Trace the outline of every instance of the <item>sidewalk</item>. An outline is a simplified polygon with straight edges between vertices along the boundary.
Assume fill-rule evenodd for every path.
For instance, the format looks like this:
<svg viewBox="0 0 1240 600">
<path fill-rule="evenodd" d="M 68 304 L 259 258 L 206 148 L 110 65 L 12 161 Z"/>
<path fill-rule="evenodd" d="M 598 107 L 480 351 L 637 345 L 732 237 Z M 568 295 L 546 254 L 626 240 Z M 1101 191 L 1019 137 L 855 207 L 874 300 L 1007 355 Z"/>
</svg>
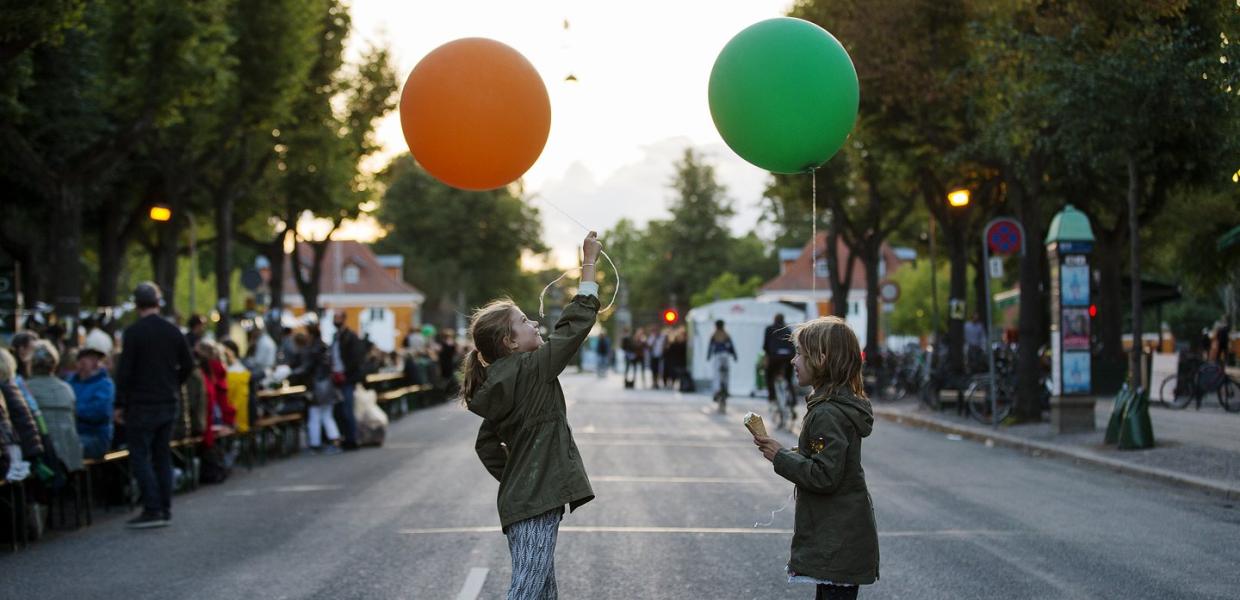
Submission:
<svg viewBox="0 0 1240 600">
<path fill-rule="evenodd" d="M 1212 399 L 1200 409 L 1172 410 L 1155 405 L 1150 408 L 1156 447 L 1148 450 L 1122 451 L 1102 441 L 1113 404 L 1112 399 L 1100 399 L 1095 406 L 1095 432 L 1063 435 L 1054 434 L 1049 423 L 1028 424 L 993 428 L 964 416 L 958 416 L 954 405 L 946 405 L 942 412 L 931 411 L 915 400 L 905 400 L 893 403 L 878 401 L 874 403 L 876 417 L 903 424 L 925 428 L 976 441 L 1019 449 L 1037 456 L 1052 456 L 1089 464 L 1136 476 L 1194 488 L 1229 499 L 1240 499 L 1240 414 L 1227 413 Z"/>
</svg>

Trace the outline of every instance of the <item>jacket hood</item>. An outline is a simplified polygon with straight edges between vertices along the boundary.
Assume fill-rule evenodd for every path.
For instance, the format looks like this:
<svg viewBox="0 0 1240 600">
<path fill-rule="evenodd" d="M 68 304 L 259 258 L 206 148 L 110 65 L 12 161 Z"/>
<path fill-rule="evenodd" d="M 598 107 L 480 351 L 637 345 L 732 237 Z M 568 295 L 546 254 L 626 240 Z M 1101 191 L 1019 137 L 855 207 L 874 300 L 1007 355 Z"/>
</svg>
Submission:
<svg viewBox="0 0 1240 600">
<path fill-rule="evenodd" d="M 867 437 L 873 432 L 873 415 L 872 406 L 869 400 L 858 396 L 849 391 L 843 390 L 838 390 L 826 397 L 818 396 L 816 392 L 809 402 L 813 404 L 824 401 L 828 401 L 839 407 L 852 423 L 861 437 Z"/>
<path fill-rule="evenodd" d="M 468 410 L 486 419 L 495 422 L 501 421 L 512 412 L 514 405 L 514 391 L 519 363 L 517 355 L 508 355 L 487 367 L 487 379 L 466 403 Z"/>
</svg>

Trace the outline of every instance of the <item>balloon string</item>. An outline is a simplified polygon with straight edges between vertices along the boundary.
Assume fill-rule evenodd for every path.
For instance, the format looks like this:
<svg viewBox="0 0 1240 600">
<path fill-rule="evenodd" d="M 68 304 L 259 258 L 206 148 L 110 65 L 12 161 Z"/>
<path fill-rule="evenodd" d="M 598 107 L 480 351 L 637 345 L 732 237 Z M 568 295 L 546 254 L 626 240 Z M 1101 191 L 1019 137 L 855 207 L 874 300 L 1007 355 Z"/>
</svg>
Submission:
<svg viewBox="0 0 1240 600">
<path fill-rule="evenodd" d="M 817 277 L 817 259 L 816 252 L 817 248 L 816 183 L 816 168 L 811 171 L 811 184 L 812 188 L 811 202 L 812 208 L 811 225 L 812 229 L 811 244 L 811 301 L 816 307 L 817 303 L 816 283 Z"/>
<path fill-rule="evenodd" d="M 581 271 L 583 267 L 575 267 L 566 271 L 554 280 L 545 286 L 540 295 L 539 302 L 539 316 L 544 318 L 544 298 L 551 287 L 575 271 Z M 613 297 L 608 305 L 599 312 L 604 313 L 610 310 L 614 305 L 621 285 L 619 272 L 611 258 L 607 255 L 605 251 L 600 251 L 601 255 L 608 261 L 617 280 L 615 289 L 613 293 Z"/>
<path fill-rule="evenodd" d="M 613 296 L 609 304 L 599 312 L 608 312 L 615 304 L 621 284 L 621 276 L 612 259 L 607 255 L 605 251 L 600 251 L 601 255 L 608 261 L 617 280 Z M 544 311 L 544 299 L 550 288 L 570 274 L 575 271 L 580 271 L 582 267 L 576 267 L 567 271 L 545 286 L 540 295 L 539 302 L 539 313 L 540 318 L 545 316 Z M 548 199 L 539 197 L 539 199 L 557 211 L 587 232 L 593 231 L 592 230 L 570 214 Z"/>
<path fill-rule="evenodd" d="M 761 527 L 768 527 L 772 525 L 775 519 L 776 514 L 785 510 L 795 497 L 795 487 L 794 490 L 785 501 L 778 509 L 771 511 L 771 518 L 765 523 L 759 523 L 755 522 L 753 526 L 754 528 Z"/>
</svg>

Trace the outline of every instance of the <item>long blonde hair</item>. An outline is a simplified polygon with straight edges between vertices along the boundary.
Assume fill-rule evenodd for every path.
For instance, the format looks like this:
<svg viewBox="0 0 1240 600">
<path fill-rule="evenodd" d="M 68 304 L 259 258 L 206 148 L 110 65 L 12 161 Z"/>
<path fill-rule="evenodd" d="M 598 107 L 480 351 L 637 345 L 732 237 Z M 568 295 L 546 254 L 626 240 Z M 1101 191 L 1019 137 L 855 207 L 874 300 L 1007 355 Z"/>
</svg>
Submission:
<svg viewBox="0 0 1240 600">
<path fill-rule="evenodd" d="M 866 398 L 862 378 L 862 355 L 857 337 L 844 320 L 834 316 L 826 316 L 797 325 L 793 334 L 793 340 L 810 373 L 811 383 L 815 390 L 829 396 L 841 390 L 846 390 L 862 399 Z"/>
<path fill-rule="evenodd" d="M 486 372 L 489 365 L 511 353 L 510 349 L 505 342 L 512 334 L 511 324 L 513 311 L 520 311 L 515 303 L 506 298 L 495 300 L 480 308 L 476 309 L 471 318 L 469 333 L 475 347 L 466 354 L 462 366 L 462 383 L 460 397 L 462 404 L 469 401 L 486 380 Z"/>
</svg>

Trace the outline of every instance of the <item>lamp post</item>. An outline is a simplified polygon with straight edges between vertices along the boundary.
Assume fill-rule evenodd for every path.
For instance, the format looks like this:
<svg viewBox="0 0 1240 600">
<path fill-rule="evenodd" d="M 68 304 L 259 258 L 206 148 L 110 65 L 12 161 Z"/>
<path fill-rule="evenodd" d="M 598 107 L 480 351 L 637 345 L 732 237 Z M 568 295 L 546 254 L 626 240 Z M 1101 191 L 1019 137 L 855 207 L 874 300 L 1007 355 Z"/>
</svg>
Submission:
<svg viewBox="0 0 1240 600">
<path fill-rule="evenodd" d="M 196 236 L 194 220 L 191 211 L 186 210 L 185 214 L 189 222 L 189 235 L 191 262 L 191 271 L 189 279 L 189 294 L 190 314 L 194 311 L 196 296 L 195 282 L 197 270 L 196 251 Z M 150 207 L 149 218 L 157 222 L 170 222 L 173 216 L 172 209 L 165 205 L 157 204 Z"/>
<path fill-rule="evenodd" d="M 933 339 L 937 347 L 938 335 L 937 271 L 936 266 L 936 221 L 932 212 L 929 222 L 930 283 L 931 287 L 932 304 L 931 308 Z M 961 188 L 950 192 L 947 196 L 948 204 L 953 207 L 966 207 L 970 200 L 970 193 L 968 189 Z"/>
</svg>

